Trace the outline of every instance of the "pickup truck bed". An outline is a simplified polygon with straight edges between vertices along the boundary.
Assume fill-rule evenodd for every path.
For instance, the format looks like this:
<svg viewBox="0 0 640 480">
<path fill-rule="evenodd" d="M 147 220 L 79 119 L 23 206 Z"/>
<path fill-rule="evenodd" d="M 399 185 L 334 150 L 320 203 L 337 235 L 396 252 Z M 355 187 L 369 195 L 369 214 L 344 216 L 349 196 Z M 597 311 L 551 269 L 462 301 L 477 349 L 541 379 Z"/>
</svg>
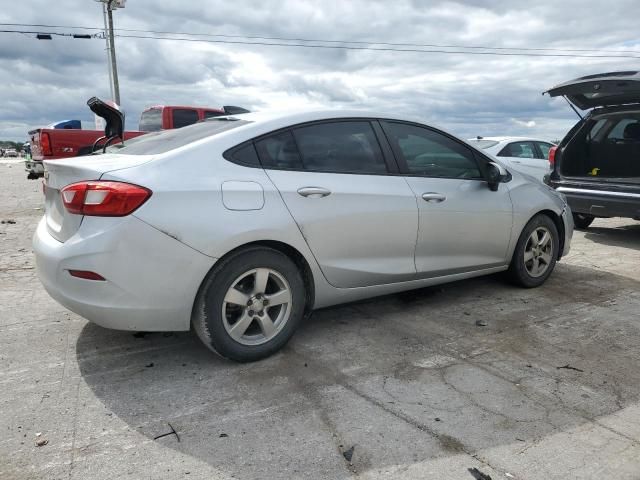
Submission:
<svg viewBox="0 0 640 480">
<path fill-rule="evenodd" d="M 42 161 L 83 155 L 89 153 L 93 144 L 96 140 L 104 135 L 104 131 L 98 130 L 64 129 L 55 129 L 39 128 L 29 132 L 31 147 L 31 159 L 25 161 L 25 169 L 29 174 L 29 178 L 36 178 L 43 175 L 44 171 Z M 147 132 L 134 131 L 124 132 L 125 141 L 143 134 Z"/>
</svg>

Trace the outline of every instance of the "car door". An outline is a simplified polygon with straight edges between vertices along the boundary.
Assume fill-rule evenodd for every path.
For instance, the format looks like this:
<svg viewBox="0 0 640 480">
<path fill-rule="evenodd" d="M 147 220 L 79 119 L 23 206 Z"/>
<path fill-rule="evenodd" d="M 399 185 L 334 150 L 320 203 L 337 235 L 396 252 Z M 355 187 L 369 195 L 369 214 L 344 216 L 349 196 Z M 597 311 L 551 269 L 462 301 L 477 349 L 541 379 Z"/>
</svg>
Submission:
<svg viewBox="0 0 640 480">
<path fill-rule="evenodd" d="M 507 261 L 507 252 L 511 236 L 512 220 L 512 205 L 507 185 L 501 182 L 497 191 L 491 191 L 482 175 L 484 165 L 480 166 L 478 162 L 480 155 L 459 141 L 440 132 L 417 124 L 389 121 L 384 121 L 383 127 L 400 167 L 416 197 L 419 209 L 419 227 L 415 255 L 416 268 L 419 275 L 425 277 L 447 275 L 504 265 Z"/>
<path fill-rule="evenodd" d="M 401 176 L 388 175 L 390 157 L 384 155 L 372 124 L 367 120 L 336 121 L 303 125 L 258 139 L 255 144 L 263 166 L 280 193 L 329 283 L 339 288 L 360 287 L 415 279 L 414 252 L 418 221 L 418 212 L 413 192 Z"/>
</svg>

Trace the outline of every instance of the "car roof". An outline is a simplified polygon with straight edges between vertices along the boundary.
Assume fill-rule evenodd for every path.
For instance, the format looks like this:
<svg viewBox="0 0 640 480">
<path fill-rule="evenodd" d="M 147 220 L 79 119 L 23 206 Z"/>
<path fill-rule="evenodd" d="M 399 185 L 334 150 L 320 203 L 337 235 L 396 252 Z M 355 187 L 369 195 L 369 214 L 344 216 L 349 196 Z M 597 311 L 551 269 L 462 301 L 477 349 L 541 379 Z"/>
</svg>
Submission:
<svg viewBox="0 0 640 480">
<path fill-rule="evenodd" d="M 253 122 L 283 123 L 287 125 L 316 121 L 345 118 L 376 118 L 414 122 L 425 123 L 424 120 L 409 116 L 373 111 L 354 109 L 300 109 L 296 110 L 272 110 L 258 111 L 234 115 L 228 115 Z"/>
<path fill-rule="evenodd" d="M 487 140 L 499 142 L 526 141 L 536 141 L 541 142 L 552 143 L 550 141 L 534 137 L 514 136 L 490 136 L 484 137 L 479 138 L 471 138 L 466 141 L 470 141 L 468 142 L 474 141 L 478 141 Z"/>
<path fill-rule="evenodd" d="M 353 119 L 384 119 L 411 122 L 417 123 L 444 131 L 451 135 L 447 130 L 424 120 L 410 116 L 363 110 L 333 109 L 327 109 L 310 110 L 282 111 L 258 111 L 240 114 L 215 117 L 204 121 L 221 121 L 228 117 L 249 122 L 228 133 L 233 136 L 241 132 L 249 137 L 255 137 L 278 130 L 309 122 L 328 120 Z"/>
</svg>

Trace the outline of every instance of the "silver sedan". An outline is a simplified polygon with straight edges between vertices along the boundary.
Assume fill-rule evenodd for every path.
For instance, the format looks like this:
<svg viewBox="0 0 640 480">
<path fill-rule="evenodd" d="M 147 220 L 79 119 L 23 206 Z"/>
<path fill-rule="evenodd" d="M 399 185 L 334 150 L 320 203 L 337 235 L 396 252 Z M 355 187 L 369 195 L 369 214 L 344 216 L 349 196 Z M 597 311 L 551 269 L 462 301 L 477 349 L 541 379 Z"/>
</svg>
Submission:
<svg viewBox="0 0 640 480">
<path fill-rule="evenodd" d="M 151 133 L 111 148 L 104 154 L 45 162 L 45 212 L 33 239 L 39 277 L 50 295 L 69 309 L 104 327 L 127 330 L 158 331 L 193 329 L 208 348 L 236 361 L 252 361 L 271 355 L 284 345 L 311 310 L 364 298 L 505 271 L 519 286 L 537 287 L 546 281 L 558 260 L 568 251 L 573 228 L 570 211 L 561 194 L 504 166 L 467 143 L 443 131 L 410 118 L 350 111 L 324 111 L 297 113 L 256 113 L 214 118 L 182 129 Z"/>
</svg>

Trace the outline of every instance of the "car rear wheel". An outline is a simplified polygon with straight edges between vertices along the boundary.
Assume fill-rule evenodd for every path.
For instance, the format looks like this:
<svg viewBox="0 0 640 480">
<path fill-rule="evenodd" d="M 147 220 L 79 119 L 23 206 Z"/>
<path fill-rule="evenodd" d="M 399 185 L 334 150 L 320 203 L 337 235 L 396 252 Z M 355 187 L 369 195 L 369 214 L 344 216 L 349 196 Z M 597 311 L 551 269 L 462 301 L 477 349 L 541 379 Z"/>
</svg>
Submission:
<svg viewBox="0 0 640 480">
<path fill-rule="evenodd" d="M 254 247 L 236 253 L 220 261 L 206 279 L 197 302 L 192 322 L 195 331 L 206 346 L 226 358 L 241 362 L 251 362 L 267 357 L 282 348 L 293 335 L 303 316 L 306 296 L 303 279 L 295 263 L 280 251 L 264 247 Z"/>
<path fill-rule="evenodd" d="M 573 218 L 574 224 L 577 229 L 587 229 L 591 224 L 594 220 L 595 217 L 591 215 L 578 213 L 573 213 Z"/>
<path fill-rule="evenodd" d="M 555 224 L 551 218 L 543 214 L 538 214 L 530 220 L 523 230 L 516 246 L 508 272 L 512 280 L 517 284 L 527 288 L 537 287 L 543 284 L 553 271 L 558 257 L 559 245 L 559 234 Z"/>
</svg>

